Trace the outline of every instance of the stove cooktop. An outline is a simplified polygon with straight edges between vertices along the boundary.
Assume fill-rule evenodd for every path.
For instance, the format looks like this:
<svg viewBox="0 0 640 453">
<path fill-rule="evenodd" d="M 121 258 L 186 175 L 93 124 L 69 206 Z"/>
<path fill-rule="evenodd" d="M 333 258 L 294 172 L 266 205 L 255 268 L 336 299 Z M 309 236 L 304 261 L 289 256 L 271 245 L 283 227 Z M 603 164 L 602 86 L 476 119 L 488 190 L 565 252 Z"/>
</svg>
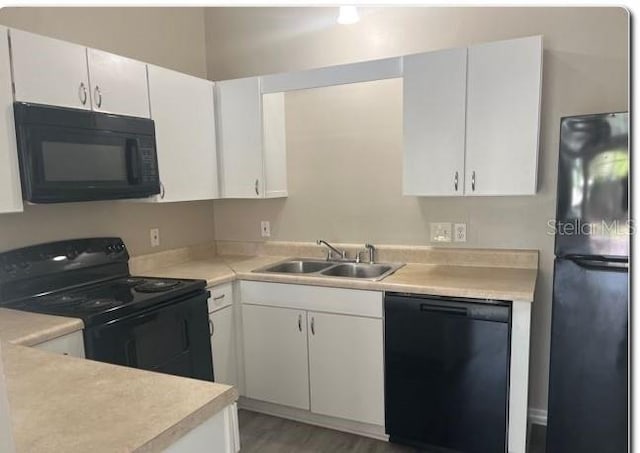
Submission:
<svg viewBox="0 0 640 453">
<path fill-rule="evenodd" d="M 87 327 L 108 322 L 143 311 L 147 308 L 176 301 L 186 295 L 205 288 L 204 280 L 169 279 L 149 277 L 123 277 L 77 288 L 58 291 L 14 301 L 3 305 L 6 308 L 28 311 L 46 314 L 81 318 Z"/>
</svg>

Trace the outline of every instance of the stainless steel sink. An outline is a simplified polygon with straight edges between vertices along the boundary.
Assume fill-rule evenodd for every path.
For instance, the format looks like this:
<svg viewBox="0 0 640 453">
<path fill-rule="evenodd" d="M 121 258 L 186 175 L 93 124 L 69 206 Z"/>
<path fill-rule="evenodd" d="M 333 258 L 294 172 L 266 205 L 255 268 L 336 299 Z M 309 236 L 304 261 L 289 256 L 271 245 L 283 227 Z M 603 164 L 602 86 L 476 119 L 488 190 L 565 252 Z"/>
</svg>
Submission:
<svg viewBox="0 0 640 453">
<path fill-rule="evenodd" d="M 298 259 L 296 260 L 290 260 L 262 269 L 261 272 L 284 273 L 311 273 L 320 271 L 333 265 L 334 264 L 324 261 L 310 261 Z"/>
<path fill-rule="evenodd" d="M 403 266 L 405 264 L 389 264 L 377 263 L 373 264 L 348 262 L 324 261 L 300 258 L 293 258 L 277 263 L 262 267 L 253 271 L 255 273 L 305 274 L 305 276 L 321 277 L 336 277 L 356 279 L 365 279 L 375 281 L 383 279 Z"/>
<path fill-rule="evenodd" d="M 392 266 L 388 265 L 378 264 L 354 263 L 342 263 L 344 264 L 339 264 L 321 272 L 323 275 L 337 277 L 368 279 L 379 277 L 392 269 Z"/>
</svg>

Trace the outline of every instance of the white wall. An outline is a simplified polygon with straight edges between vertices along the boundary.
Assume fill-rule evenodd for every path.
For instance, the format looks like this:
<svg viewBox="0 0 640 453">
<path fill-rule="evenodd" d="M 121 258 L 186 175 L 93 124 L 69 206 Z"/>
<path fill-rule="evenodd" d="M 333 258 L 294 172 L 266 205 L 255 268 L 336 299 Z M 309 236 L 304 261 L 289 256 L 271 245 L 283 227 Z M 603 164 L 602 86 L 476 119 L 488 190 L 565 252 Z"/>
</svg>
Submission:
<svg viewBox="0 0 640 453">
<path fill-rule="evenodd" d="M 378 8 L 364 9 L 361 22 L 351 26 L 335 25 L 336 8 L 206 8 L 207 69 L 210 80 L 304 69 L 538 34 L 544 35 L 544 61 L 539 195 L 528 197 L 493 197 L 466 199 L 401 197 L 401 109 L 398 80 L 298 92 L 286 95 L 289 195 L 288 200 L 224 200 L 215 202 L 215 236 L 222 240 L 260 240 L 259 221 L 272 221 L 272 240 L 313 240 L 321 237 L 333 241 L 415 244 L 427 244 L 429 221 L 462 221 L 468 223 L 468 247 L 529 248 L 541 250 L 540 270 L 533 312 L 530 407 L 546 409 L 553 254 L 553 237 L 547 234 L 546 221 L 554 217 L 559 127 L 560 118 L 566 115 L 627 110 L 628 84 L 628 18 L 625 10 L 616 8 Z"/>
</svg>

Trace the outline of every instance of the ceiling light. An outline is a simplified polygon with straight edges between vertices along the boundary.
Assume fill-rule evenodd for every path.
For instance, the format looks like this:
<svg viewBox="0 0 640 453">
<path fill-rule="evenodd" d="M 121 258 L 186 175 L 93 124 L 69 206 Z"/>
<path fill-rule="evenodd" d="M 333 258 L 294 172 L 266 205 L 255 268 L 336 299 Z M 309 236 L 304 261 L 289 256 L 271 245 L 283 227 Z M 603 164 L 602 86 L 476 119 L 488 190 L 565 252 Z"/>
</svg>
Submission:
<svg viewBox="0 0 640 453">
<path fill-rule="evenodd" d="M 359 16 L 357 10 L 355 6 L 339 6 L 339 13 L 337 19 L 337 23 L 344 25 L 353 24 L 359 22 Z"/>
</svg>

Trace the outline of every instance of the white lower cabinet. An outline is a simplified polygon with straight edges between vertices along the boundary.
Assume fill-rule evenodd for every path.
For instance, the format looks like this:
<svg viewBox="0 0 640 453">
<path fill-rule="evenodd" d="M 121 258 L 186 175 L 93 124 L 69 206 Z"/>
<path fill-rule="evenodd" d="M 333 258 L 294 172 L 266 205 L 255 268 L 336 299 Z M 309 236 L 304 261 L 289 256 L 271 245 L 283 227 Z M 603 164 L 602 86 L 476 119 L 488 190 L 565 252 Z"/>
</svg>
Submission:
<svg viewBox="0 0 640 453">
<path fill-rule="evenodd" d="M 211 342 L 215 381 L 221 383 L 229 385 L 237 385 L 236 358 L 236 351 L 234 337 L 233 318 L 233 306 L 228 306 L 209 314 L 211 333 Z"/>
<path fill-rule="evenodd" d="M 241 282 L 244 352 L 244 372 L 247 397 L 254 399 L 307 410 L 315 414 L 379 426 L 384 426 L 384 380 L 382 298 L 381 292 L 256 282 Z"/>
<path fill-rule="evenodd" d="M 253 305 L 242 305 L 243 324 L 245 391 L 247 397 L 302 409 L 309 409 L 309 380 L 308 369 L 306 312 L 299 310 Z"/>
<path fill-rule="evenodd" d="M 59 354 L 82 358 L 86 357 L 85 356 L 83 332 L 84 331 L 80 330 L 47 341 L 34 346 L 35 348 Z"/>
<path fill-rule="evenodd" d="M 308 312 L 310 330 L 309 339 L 309 363 L 311 411 L 315 413 L 378 425 L 384 425 L 384 389 L 382 320 L 369 318 L 312 312 Z"/>
<path fill-rule="evenodd" d="M 216 382 L 224 384 L 238 386 L 237 369 L 237 362 L 236 333 L 233 300 L 233 291 L 231 283 L 228 283 L 209 288 L 211 295 L 208 301 L 209 321 L 209 325 L 211 340 L 212 359 L 214 370 L 214 377 Z"/>
<path fill-rule="evenodd" d="M 239 435 L 237 413 L 237 405 L 235 403 L 228 406 L 190 431 L 163 451 L 166 453 L 236 453 L 240 451 Z"/>
</svg>

